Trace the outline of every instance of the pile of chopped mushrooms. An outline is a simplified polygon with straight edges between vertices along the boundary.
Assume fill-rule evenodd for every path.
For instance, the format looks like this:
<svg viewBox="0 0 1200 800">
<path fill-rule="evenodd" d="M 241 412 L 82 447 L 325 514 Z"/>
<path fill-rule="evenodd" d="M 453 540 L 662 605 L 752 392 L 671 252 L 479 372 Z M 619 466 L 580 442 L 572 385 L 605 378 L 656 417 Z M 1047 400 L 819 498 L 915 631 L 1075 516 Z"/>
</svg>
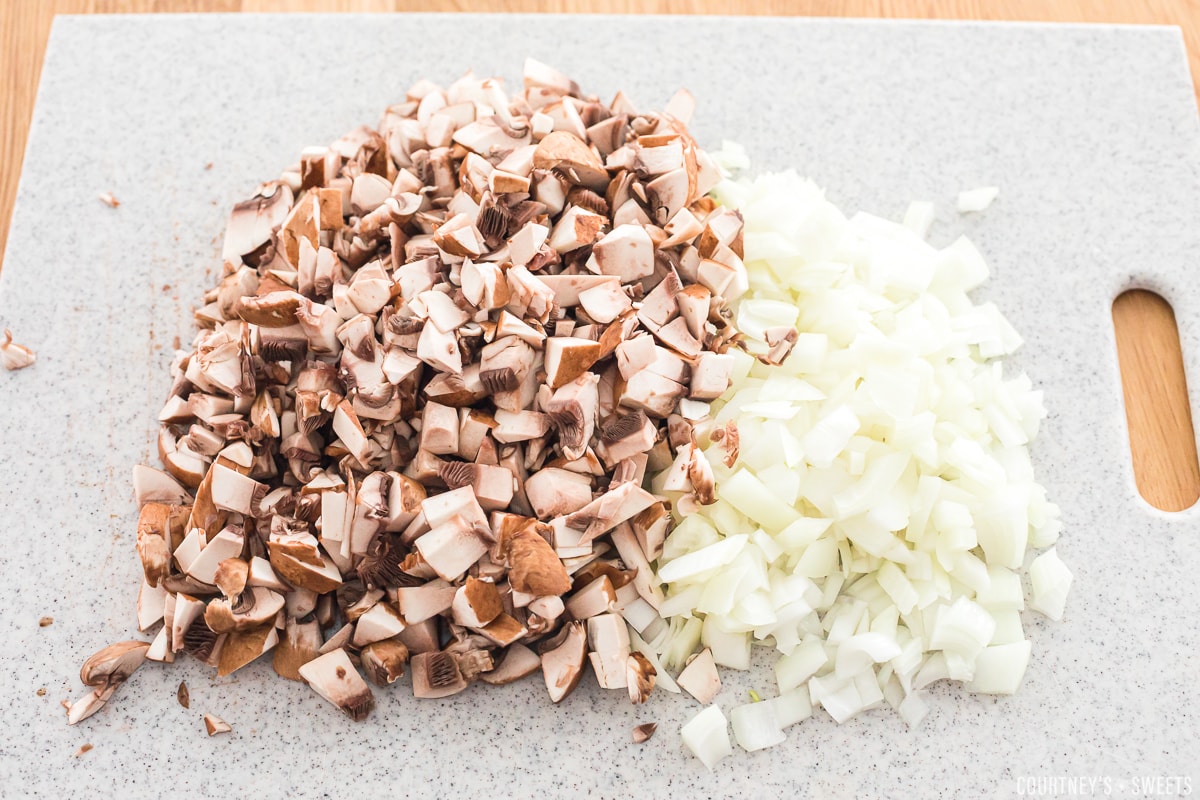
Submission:
<svg viewBox="0 0 1200 800">
<path fill-rule="evenodd" d="M 662 592 L 651 569 L 671 524 L 670 503 L 643 488 L 646 476 L 675 465 L 689 491 L 677 503 L 712 503 L 713 472 L 703 452 L 690 444 L 692 426 L 729 386 L 738 336 L 729 304 L 747 290 L 741 216 L 705 196 L 723 176 L 687 132 L 694 100 L 680 91 L 660 114 L 637 110 L 622 93 L 606 106 L 559 72 L 529 59 L 522 92 L 509 98 L 498 80 L 467 75 L 444 89 L 422 80 L 372 128 L 360 127 L 327 147 L 305 149 L 298 164 L 233 208 L 223 242 L 224 276 L 195 315 L 199 330 L 190 352 L 177 354 L 158 441 L 162 469 L 134 467 L 139 513 L 137 548 L 145 574 L 136 606 L 140 631 L 162 624 L 152 642 L 121 642 L 90 658 L 81 677 L 94 690 L 69 708 L 72 724 L 94 713 L 144 659 L 170 663 L 184 652 L 228 675 L 268 653 L 279 676 L 303 682 L 357 721 L 375 706 L 372 686 L 387 687 L 408 671 L 416 698 L 452 696 L 477 680 L 500 686 L 539 672 L 552 702 L 568 696 L 589 666 L 598 684 L 642 703 L 655 685 L 656 669 L 629 639 L 661 633 Z M 766 330 L 765 363 L 781 363 L 798 336 L 792 327 Z M 736 459 L 735 428 L 724 440 Z"/>
</svg>

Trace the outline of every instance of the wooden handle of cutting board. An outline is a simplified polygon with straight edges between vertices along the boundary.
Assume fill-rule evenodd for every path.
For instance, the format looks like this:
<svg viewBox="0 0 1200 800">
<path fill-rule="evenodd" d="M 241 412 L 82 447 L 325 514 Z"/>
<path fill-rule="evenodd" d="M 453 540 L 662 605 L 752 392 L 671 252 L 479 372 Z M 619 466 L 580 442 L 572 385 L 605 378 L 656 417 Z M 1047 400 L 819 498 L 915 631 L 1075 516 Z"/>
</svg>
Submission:
<svg viewBox="0 0 1200 800">
<path fill-rule="evenodd" d="M 1122 378 L 1134 471 L 1139 491 L 1149 504 L 1166 511 L 1178 511 L 1191 507 L 1200 496 L 1200 467 L 1197 462 L 1197 449 L 1175 316 L 1169 304 L 1155 293 L 1139 290 L 1124 292 L 1114 302 L 1112 312 Z"/>
<path fill-rule="evenodd" d="M 1192 13 L 1187 0 L 1147 3 L 1142 0 L 1097 0 L 1090 2 L 1027 0 L 43 0 L 28 2 L 0 2 L 0 166 L 0 254 L 4 245 L 48 30 L 54 13 L 225 11 L 273 12 L 278 11 L 489 11 L 743 14 L 1142 23 L 1178 25 L 1183 29 L 1194 76 L 1200 76 L 1200 15 Z M 1114 304 L 1113 315 L 1121 361 L 1134 465 L 1139 488 L 1148 502 L 1166 511 L 1190 507 L 1200 495 L 1200 474 L 1175 321 L 1169 306 L 1152 295 L 1128 292 Z"/>
</svg>

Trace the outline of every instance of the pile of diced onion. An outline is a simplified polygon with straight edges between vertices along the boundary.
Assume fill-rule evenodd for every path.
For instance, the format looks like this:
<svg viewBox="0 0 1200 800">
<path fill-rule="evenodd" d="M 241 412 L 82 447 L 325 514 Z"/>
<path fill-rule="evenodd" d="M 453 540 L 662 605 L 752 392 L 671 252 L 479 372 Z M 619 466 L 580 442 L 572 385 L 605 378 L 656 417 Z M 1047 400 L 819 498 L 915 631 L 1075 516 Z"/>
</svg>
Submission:
<svg viewBox="0 0 1200 800">
<path fill-rule="evenodd" d="M 1029 563 L 1032 608 L 1060 620 L 1072 575 L 1052 548 L 1060 531 L 1059 513 L 1035 479 L 1027 448 L 1045 415 L 1041 394 L 1025 376 L 1005 376 L 1001 360 L 1022 343 L 994 303 L 974 303 L 968 294 L 989 276 L 984 259 L 966 238 L 938 250 L 925 241 L 933 205 L 914 202 L 902 225 L 860 212 L 848 219 L 810 182 L 787 172 L 722 183 L 713 195 L 743 214 L 749 287 L 735 318 L 753 353 L 766 328 L 795 325 L 801 334 L 785 364 L 773 368 L 737 351 L 733 386 L 710 410 L 712 422 L 695 433 L 715 472 L 716 503 L 687 507 L 667 541 L 657 569 L 668 594 L 661 610 L 671 627 L 652 644 L 666 666 L 678 668 L 698 647 L 707 649 L 718 666 L 748 669 L 753 644 L 774 647 L 779 696 L 731 709 L 735 738 L 748 751 L 780 743 L 786 727 L 821 707 L 839 723 L 886 703 L 914 727 L 928 712 L 921 690 L 946 678 L 973 692 L 1010 695 L 1019 687 L 1031 654 L 1019 614 L 1027 604 L 1021 576 L 1035 549 L 1048 548 Z M 724 712 L 711 705 L 683 728 L 684 742 L 709 766 L 731 751 Z M 728 451 L 706 435 L 732 421 L 741 446 L 733 466 L 722 463 Z M 721 156 L 728 167 L 745 167 L 743 151 L 727 144 Z"/>
</svg>

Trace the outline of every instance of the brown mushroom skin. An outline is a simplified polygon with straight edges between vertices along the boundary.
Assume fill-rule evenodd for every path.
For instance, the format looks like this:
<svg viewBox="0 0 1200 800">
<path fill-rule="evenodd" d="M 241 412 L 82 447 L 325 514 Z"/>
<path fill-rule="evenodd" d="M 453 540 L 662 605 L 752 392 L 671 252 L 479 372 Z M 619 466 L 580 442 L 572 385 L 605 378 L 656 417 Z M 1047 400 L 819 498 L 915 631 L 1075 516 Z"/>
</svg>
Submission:
<svg viewBox="0 0 1200 800">
<path fill-rule="evenodd" d="M 80 679 L 87 686 L 107 688 L 118 686 L 126 681 L 129 677 L 144 661 L 150 646 L 147 642 L 128 640 L 107 646 L 85 660 L 80 672 Z"/>
<path fill-rule="evenodd" d="M 632 737 L 634 744 L 641 744 L 649 740 L 655 734 L 657 727 L 657 723 L 646 723 L 636 726 L 633 731 Z"/>
<path fill-rule="evenodd" d="M 319 623 L 310 617 L 305 623 L 289 617 L 286 623 L 285 633 L 273 651 L 272 664 L 274 670 L 280 677 L 295 681 L 303 681 L 299 669 L 318 656 L 321 643 L 321 632 Z"/>
<path fill-rule="evenodd" d="M 391 684 L 404 675 L 405 665 L 409 659 L 409 649 L 397 639 L 387 639 L 364 646 L 360 654 L 363 670 L 367 679 L 376 685 L 383 687 Z"/>
<path fill-rule="evenodd" d="M 146 581 L 150 586 L 155 587 L 170 574 L 170 561 L 173 548 L 170 539 L 170 522 L 173 507 L 162 503 L 146 503 L 140 511 L 137 532 L 137 549 L 143 568 Z"/>
<path fill-rule="evenodd" d="M 68 707 L 68 724 L 73 725 L 94 714 L 108 701 L 115 692 L 145 660 L 150 647 L 150 643 L 132 640 L 109 645 L 86 659 L 80 671 L 81 681 L 88 686 L 94 687 L 92 691 Z"/>
<path fill-rule="evenodd" d="M 635 704 L 640 704 L 645 702 L 655 685 L 657 672 L 647 656 L 640 652 L 632 652 L 627 658 L 627 687 L 631 702 Z"/>
<path fill-rule="evenodd" d="M 258 628 L 246 631 L 233 631 L 227 634 L 218 656 L 218 676 L 223 677 L 241 668 L 255 660 L 272 647 L 277 636 L 272 622 Z"/>
<path fill-rule="evenodd" d="M 539 596 L 550 595 L 560 595 L 570 590 L 571 580 L 557 555 L 541 535 L 537 533 L 533 526 L 528 526 L 512 536 L 508 543 L 508 560 L 511 565 L 509 575 L 510 585 L 517 591 Z"/>
</svg>

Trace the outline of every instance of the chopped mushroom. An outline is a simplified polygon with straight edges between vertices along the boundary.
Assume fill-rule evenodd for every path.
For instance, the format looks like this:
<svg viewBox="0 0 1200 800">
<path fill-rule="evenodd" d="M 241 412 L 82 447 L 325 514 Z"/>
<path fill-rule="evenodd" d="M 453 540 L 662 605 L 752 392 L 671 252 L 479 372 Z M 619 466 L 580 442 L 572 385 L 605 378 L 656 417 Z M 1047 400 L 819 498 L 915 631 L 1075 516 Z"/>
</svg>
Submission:
<svg viewBox="0 0 1200 800">
<path fill-rule="evenodd" d="M 7 329 L 3 329 L 3 340 L 0 344 L 0 361 L 6 370 L 15 371 L 32 365 L 36 360 L 36 354 L 30 349 L 13 341 L 11 332 Z"/>
<path fill-rule="evenodd" d="M 202 606 L 204 623 L 214 632 L 221 633 L 252 630 L 275 620 L 276 614 L 285 607 L 285 598 L 276 592 L 260 587 L 254 587 L 241 593 L 235 598 L 215 598 L 209 601 L 206 607 Z M 177 606 L 176 619 L 179 613 Z"/>
<path fill-rule="evenodd" d="M 299 667 L 299 674 L 320 696 L 340 709 L 354 721 L 363 721 L 375 707 L 374 695 L 358 673 L 345 650 L 338 648 Z"/>
<path fill-rule="evenodd" d="M 575 619 L 583 620 L 614 610 L 617 604 L 617 596 L 614 588 L 608 576 L 602 575 L 581 588 L 574 591 L 564 605 L 565 610 Z"/>
<path fill-rule="evenodd" d="M 457 660 L 452 654 L 444 651 L 417 654 L 412 659 L 411 664 L 414 695 L 418 698 L 431 699 L 441 698 L 455 694 L 465 689 L 469 683 L 462 673 Z"/>
<path fill-rule="evenodd" d="M 632 739 L 635 744 L 640 744 L 649 740 L 655 734 L 657 727 L 657 723 L 646 723 L 636 726 L 633 730 Z"/>
<path fill-rule="evenodd" d="M 549 595 L 560 595 L 570 590 L 571 581 L 561 560 L 539 532 L 531 525 L 519 530 L 504 542 L 507 546 L 507 559 L 510 566 L 509 578 L 513 589 L 540 596 Z"/>
<path fill-rule="evenodd" d="M 626 678 L 629 695 L 632 703 L 640 704 L 645 702 L 654 686 L 657 672 L 647 656 L 639 652 L 633 652 L 627 657 L 626 668 Z"/>
<path fill-rule="evenodd" d="M 465 584 L 457 589 L 451 607 L 455 623 L 470 628 L 481 628 L 488 625 L 502 613 L 503 609 L 500 595 L 494 583 L 490 581 L 479 580 L 473 577 L 467 577 Z"/>
<path fill-rule="evenodd" d="M 404 675 L 404 668 L 409 659 L 409 651 L 405 644 L 397 639 L 388 639 L 371 643 L 363 648 L 360 654 L 363 669 L 368 679 L 376 685 L 381 687 L 389 685 Z"/>
<path fill-rule="evenodd" d="M 71 705 L 68 710 L 68 723 L 73 725 L 98 711 L 114 693 L 146 659 L 150 644 L 139 641 L 124 641 L 106 647 L 94 654 L 85 661 L 80 672 L 80 679 L 85 685 L 93 687 L 93 691 Z"/>
<path fill-rule="evenodd" d="M 506 648 L 503 658 L 495 665 L 494 669 L 481 675 L 481 680 L 491 685 L 505 685 L 525 677 L 539 670 L 541 663 L 541 659 L 535 652 L 524 645 L 517 643 Z"/>
<path fill-rule="evenodd" d="M 587 650 L 587 635 L 582 624 L 578 622 L 571 622 L 564 627 L 558 636 L 546 643 L 541 653 L 541 663 L 544 679 L 552 701 L 558 703 L 576 688 L 583 671 L 583 664 Z"/>
<path fill-rule="evenodd" d="M 203 719 L 208 736 L 212 736 L 222 733 L 228 733 L 232 732 L 232 727 L 222 719 L 212 714 L 204 714 Z"/>
<path fill-rule="evenodd" d="M 356 620 L 352 641 L 353 645 L 360 648 L 370 644 L 392 638 L 402 633 L 406 625 L 399 613 L 392 609 L 390 605 L 384 602 L 378 602 Z"/>
<path fill-rule="evenodd" d="M 587 635 L 590 652 L 589 657 L 600 687 L 610 689 L 627 688 L 627 680 L 630 674 L 628 663 L 630 652 L 630 643 L 627 626 L 623 618 L 617 613 L 604 613 L 587 619 Z"/>
<path fill-rule="evenodd" d="M 676 683 L 703 704 L 707 705 L 711 703 L 721 688 L 721 684 L 712 653 L 710 649 L 706 648 L 698 654 L 692 656 L 683 670 L 676 679 Z"/>
<path fill-rule="evenodd" d="M 279 641 L 277 631 L 273 624 L 268 623 L 258 628 L 247 630 L 234 630 L 226 633 L 218 652 L 217 664 L 219 676 L 227 675 L 245 666 L 272 649 Z"/>
<path fill-rule="evenodd" d="M 329 145 L 306 148 L 293 166 L 231 209 L 221 252 L 223 278 L 202 299 L 194 342 L 173 363 L 157 443 L 163 469 L 134 468 L 142 586 L 138 593 L 138 627 L 164 623 L 143 656 L 164 663 L 185 652 L 228 674 L 268 653 L 279 676 L 302 681 L 357 720 L 366 717 L 375 702 L 355 663 L 381 688 L 410 670 L 417 697 L 447 697 L 477 679 L 502 685 L 541 669 L 553 703 L 570 693 L 590 660 L 602 686 L 626 689 L 636 703 L 653 687 L 654 666 L 630 652 L 628 628 L 648 632 L 664 599 L 651 566 L 671 529 L 667 497 L 645 489 L 647 472 L 670 468 L 670 501 L 687 508 L 714 500 L 708 440 L 737 459 L 737 429 L 714 425 L 707 404 L 727 389 L 741 341 L 728 304 L 747 288 L 741 216 L 705 197 L 719 173 L 685 128 L 696 101 L 681 91 L 662 113 L 636 110 L 622 94 L 605 106 L 555 69 L 530 59 L 515 97 L 506 96 L 499 80 L 467 74 L 445 89 L 423 80 L 385 113 L 377 130 L 362 126 Z M 767 362 L 786 359 L 797 333 L 773 328 L 764 333 Z M 113 690 L 103 685 L 73 708 L 72 718 L 94 712 Z M 6 337 L 3 360 L 33 358 Z"/>
</svg>

